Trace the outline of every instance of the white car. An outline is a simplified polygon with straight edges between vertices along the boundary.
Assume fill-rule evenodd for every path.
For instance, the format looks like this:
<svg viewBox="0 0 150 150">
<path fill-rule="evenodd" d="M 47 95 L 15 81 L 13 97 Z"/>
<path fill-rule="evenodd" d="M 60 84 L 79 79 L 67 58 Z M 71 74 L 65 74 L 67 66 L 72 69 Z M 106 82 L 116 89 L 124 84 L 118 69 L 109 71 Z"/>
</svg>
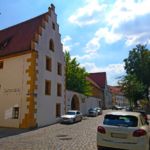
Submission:
<svg viewBox="0 0 150 150">
<path fill-rule="evenodd" d="M 102 120 L 97 128 L 97 146 L 98 150 L 100 150 L 103 148 L 117 148 L 123 150 L 150 150 L 150 132 L 149 125 L 141 113 L 135 112 L 115 111 L 114 112 L 110 112 L 104 115 Z"/>
<path fill-rule="evenodd" d="M 82 120 L 82 113 L 81 115 L 80 111 L 76 110 L 69 110 L 69 112 L 68 110 L 66 114 L 61 116 L 61 123 L 72 123 L 77 122 Z"/>
</svg>

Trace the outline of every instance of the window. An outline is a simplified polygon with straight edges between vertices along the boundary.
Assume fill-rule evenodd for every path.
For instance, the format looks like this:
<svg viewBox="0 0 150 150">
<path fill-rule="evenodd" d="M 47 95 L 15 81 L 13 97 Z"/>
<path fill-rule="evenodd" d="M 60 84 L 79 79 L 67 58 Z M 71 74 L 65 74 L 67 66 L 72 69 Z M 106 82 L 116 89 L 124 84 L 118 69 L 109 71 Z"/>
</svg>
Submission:
<svg viewBox="0 0 150 150">
<path fill-rule="evenodd" d="M 105 115 L 104 122 L 102 122 L 106 125 L 119 126 L 132 127 L 136 127 L 138 124 L 138 118 L 135 116 L 125 115 L 121 116 L 123 115 L 117 115 L 107 114 L 109 115 Z"/>
<path fill-rule="evenodd" d="M 46 70 L 51 71 L 52 63 L 51 58 L 50 58 L 46 56 Z"/>
<path fill-rule="evenodd" d="M 52 27 L 55 31 L 55 24 L 56 23 L 52 22 Z"/>
<path fill-rule="evenodd" d="M 60 83 L 58 83 L 57 86 L 57 96 L 61 96 L 62 94 L 62 87 Z"/>
<path fill-rule="evenodd" d="M 58 103 L 56 105 L 56 117 L 60 117 L 61 115 L 61 105 L 62 104 Z"/>
<path fill-rule="evenodd" d="M 14 107 L 13 110 L 13 119 L 18 119 L 19 117 L 19 107 Z"/>
<path fill-rule="evenodd" d="M 52 39 L 50 39 L 49 45 L 49 49 L 53 51 L 54 51 L 54 43 Z"/>
<path fill-rule="evenodd" d="M 3 69 L 3 61 L 0 61 L 0 69 Z"/>
<path fill-rule="evenodd" d="M 51 95 L 51 81 L 47 80 L 45 82 L 45 95 Z"/>
<path fill-rule="evenodd" d="M 62 75 L 62 67 L 61 63 L 58 63 L 57 66 L 57 71 L 58 75 Z"/>
</svg>

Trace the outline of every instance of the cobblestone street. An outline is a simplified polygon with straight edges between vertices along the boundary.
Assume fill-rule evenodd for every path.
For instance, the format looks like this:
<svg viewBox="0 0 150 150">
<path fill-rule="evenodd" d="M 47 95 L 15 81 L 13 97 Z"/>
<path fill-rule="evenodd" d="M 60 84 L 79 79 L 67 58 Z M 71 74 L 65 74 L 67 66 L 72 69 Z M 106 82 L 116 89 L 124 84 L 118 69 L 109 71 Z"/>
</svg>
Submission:
<svg viewBox="0 0 150 150">
<path fill-rule="evenodd" d="M 2 135 L 0 135 L 0 150 L 96 150 L 96 132 L 97 126 L 101 117 L 102 116 L 97 116 L 99 117 L 86 117 L 80 122 L 73 124 L 68 125 L 64 124 L 56 124 L 49 126 L 33 130 L 27 131 L 17 131 L 17 133 L 10 136 L 6 135 L 6 137 L 2 137 Z M 2 130 L 0 133 L 1 134 Z"/>
</svg>

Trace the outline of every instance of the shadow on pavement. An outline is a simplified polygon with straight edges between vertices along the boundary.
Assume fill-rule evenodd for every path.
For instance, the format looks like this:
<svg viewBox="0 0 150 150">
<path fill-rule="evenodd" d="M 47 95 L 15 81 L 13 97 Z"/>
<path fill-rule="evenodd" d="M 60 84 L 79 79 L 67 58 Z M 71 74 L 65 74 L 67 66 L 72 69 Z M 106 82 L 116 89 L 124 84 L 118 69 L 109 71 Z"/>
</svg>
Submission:
<svg viewBox="0 0 150 150">
<path fill-rule="evenodd" d="M 6 137 L 20 134 L 31 131 L 31 129 L 25 129 L 11 128 L 1 128 L 0 126 L 0 138 L 2 138 Z"/>
</svg>

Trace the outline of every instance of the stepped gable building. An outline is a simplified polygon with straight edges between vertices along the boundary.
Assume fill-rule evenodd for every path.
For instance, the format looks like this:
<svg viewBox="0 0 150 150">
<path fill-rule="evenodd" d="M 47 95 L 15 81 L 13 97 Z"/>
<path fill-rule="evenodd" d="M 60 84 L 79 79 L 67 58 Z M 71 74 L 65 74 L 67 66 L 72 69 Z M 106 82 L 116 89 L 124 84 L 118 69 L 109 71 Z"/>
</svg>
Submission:
<svg viewBox="0 0 150 150">
<path fill-rule="evenodd" d="M 52 3 L 47 12 L 41 15 L 31 19 L 5 29 L 0 30 L 0 126 L 3 127 L 28 128 L 37 127 L 48 125 L 57 122 L 61 114 L 64 114 L 65 108 L 65 83 L 64 68 L 65 64 L 63 50 L 62 52 L 61 36 L 59 32 L 59 26 L 57 23 L 57 16 L 55 13 L 55 8 Z"/>
</svg>

